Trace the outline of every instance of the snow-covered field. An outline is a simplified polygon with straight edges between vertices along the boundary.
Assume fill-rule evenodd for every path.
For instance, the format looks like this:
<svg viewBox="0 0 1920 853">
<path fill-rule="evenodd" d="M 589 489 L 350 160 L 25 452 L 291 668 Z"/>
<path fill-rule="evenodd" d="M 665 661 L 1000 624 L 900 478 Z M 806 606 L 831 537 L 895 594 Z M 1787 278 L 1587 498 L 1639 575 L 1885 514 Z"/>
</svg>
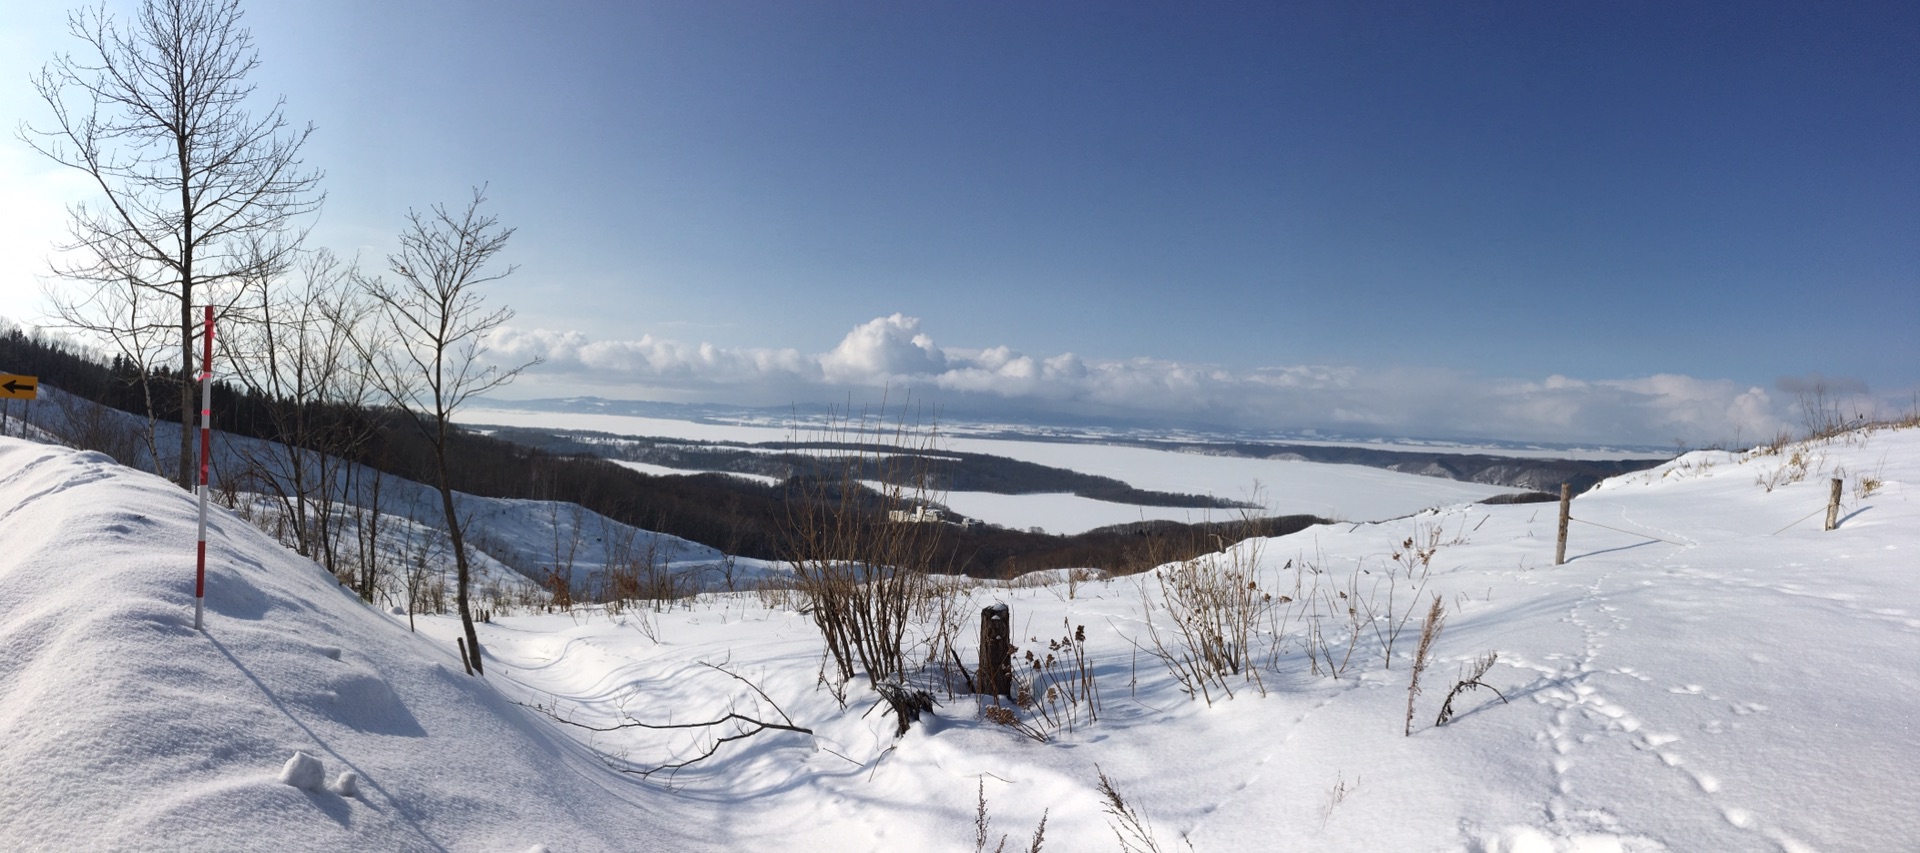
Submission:
<svg viewBox="0 0 1920 853">
<path fill-rule="evenodd" d="M 655 464 L 616 459 L 609 459 L 611 463 L 639 472 L 655 476 L 684 476 L 703 472 L 694 471 Z M 726 475 L 768 484 L 778 483 L 779 479 L 771 476 L 733 472 L 720 472 Z"/>
<path fill-rule="evenodd" d="M 950 450 L 993 455 L 1117 479 L 1139 489 L 1214 497 L 1258 504 L 1266 515 L 1302 514 L 1342 520 L 1380 520 L 1452 503 L 1472 501 L 1517 490 L 1358 466 L 1275 459 L 1250 459 L 1105 444 L 942 437 L 939 445 Z M 1205 510 L 1130 505 L 1061 494 L 1011 496 L 980 492 L 955 492 L 933 496 L 962 514 L 1013 529 L 1042 528 L 1053 534 L 1073 534 L 1099 527 L 1145 520 L 1201 521 L 1210 517 Z M 535 412 L 476 408 L 462 416 L 467 422 L 538 428 L 575 429 L 708 441 L 762 442 L 794 440 L 795 431 L 768 427 L 704 424 L 666 419 L 603 414 Z M 621 463 L 648 473 L 688 473 L 661 467 Z M 1234 515 L 1214 512 L 1214 521 Z"/>
<path fill-rule="evenodd" d="M 1378 468 L 1289 460 L 1263 460 L 1167 451 L 1116 445 L 957 439 L 948 442 L 954 450 L 993 454 L 1117 479 L 1144 490 L 1206 495 L 1257 504 L 1269 515 L 1307 514 L 1336 520 L 1369 521 L 1396 517 L 1447 504 L 1476 501 L 1491 496 L 1521 490 L 1402 473 Z M 1011 514 L 984 505 L 982 519 L 1018 528 L 1038 524 L 1053 532 L 1075 532 L 1067 521 L 1083 510 L 1084 500 L 1063 494 L 1057 506 L 1019 507 L 1055 522 L 1036 521 L 1025 524 L 1003 522 L 993 516 Z M 1120 516 L 1078 529 L 1139 520 L 1141 508 L 1109 503 L 1118 509 L 1104 517 Z M 1201 520 L 1202 511 L 1157 509 L 1147 517 Z"/>
<path fill-rule="evenodd" d="M 1083 625 L 1099 716 L 1055 731 L 1027 709 L 1020 719 L 1052 735 L 1044 744 L 984 719 L 978 699 L 939 691 L 936 713 L 902 737 L 858 680 L 837 700 L 814 625 L 777 594 L 708 595 L 665 609 L 502 616 L 479 628 L 490 658 L 486 679 L 464 676 L 451 648 L 457 621 L 428 616 L 408 635 L 404 617 L 364 607 L 323 572 L 227 514 L 214 519 L 207 630 L 191 629 L 193 502 L 185 492 L 92 455 L 0 438 L 0 775 L 0 834 L 22 850 L 974 850 L 977 795 L 991 819 L 987 850 L 1006 832 L 1020 850 L 1044 814 L 1046 851 L 1119 847 L 1096 787 L 1102 772 L 1144 818 L 1159 850 L 1470 851 L 1877 851 L 1910 849 L 1917 834 L 1920 681 L 1920 430 L 1879 431 L 1767 454 L 1697 452 L 1577 497 L 1567 565 L 1553 566 L 1554 506 L 1450 505 L 1389 523 L 1330 525 L 1241 546 L 1233 557 L 1274 600 L 1252 642 L 1260 685 L 1232 676 L 1233 697 L 1192 700 L 1152 654 L 1146 619 L 1167 630 L 1166 602 L 1155 576 L 956 590 L 946 604 L 960 619 L 958 651 L 972 665 L 972 618 L 989 602 L 1011 605 L 1016 643 L 1033 651 Z M 722 744 L 712 758 L 672 774 L 623 774 L 697 756 L 729 729 L 596 732 L 555 723 L 698 722 L 734 713 L 801 726 Z M 1416 615 L 1385 653 L 1392 626 L 1434 596 L 1448 612 L 1405 737 Z M 353 794 L 283 784 L 281 771 L 297 750 L 318 758 L 334 789 L 343 770 L 358 776 Z M 1461 665 L 1497 651 L 1485 688 L 1461 694 L 1445 727 L 1434 718 Z M 1839 529 L 1821 530 L 1829 477 L 1845 480 Z M 1437 546 L 1424 570 L 1391 559 L 1408 538 Z M 1123 478 L 1142 488 L 1168 488 L 1168 476 L 1143 468 Z"/>
</svg>

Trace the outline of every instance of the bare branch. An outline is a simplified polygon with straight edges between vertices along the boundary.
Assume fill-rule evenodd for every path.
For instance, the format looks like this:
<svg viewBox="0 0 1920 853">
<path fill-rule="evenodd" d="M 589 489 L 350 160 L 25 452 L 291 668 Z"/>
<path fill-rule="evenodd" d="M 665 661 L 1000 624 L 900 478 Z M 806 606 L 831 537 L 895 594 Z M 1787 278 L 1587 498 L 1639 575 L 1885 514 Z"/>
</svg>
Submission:
<svg viewBox="0 0 1920 853">
<path fill-rule="evenodd" d="M 813 735 L 812 729 L 795 724 L 782 708 L 757 685 L 745 678 L 721 666 L 703 662 L 708 667 L 744 684 L 762 699 L 779 717 L 781 722 L 763 720 L 731 710 L 712 720 L 687 723 L 651 723 L 638 720 L 623 714 L 623 722 L 605 726 L 597 726 L 576 721 L 560 715 L 552 706 L 530 705 L 526 706 L 561 724 L 598 733 L 637 729 L 660 731 L 691 730 L 709 730 L 735 722 L 743 725 L 729 734 L 716 737 L 697 755 L 644 769 L 636 769 L 609 761 L 609 766 L 621 772 L 647 776 L 663 771 L 672 772 L 700 763 L 716 755 L 726 744 L 748 739 L 767 731 L 784 731 Z"/>
</svg>

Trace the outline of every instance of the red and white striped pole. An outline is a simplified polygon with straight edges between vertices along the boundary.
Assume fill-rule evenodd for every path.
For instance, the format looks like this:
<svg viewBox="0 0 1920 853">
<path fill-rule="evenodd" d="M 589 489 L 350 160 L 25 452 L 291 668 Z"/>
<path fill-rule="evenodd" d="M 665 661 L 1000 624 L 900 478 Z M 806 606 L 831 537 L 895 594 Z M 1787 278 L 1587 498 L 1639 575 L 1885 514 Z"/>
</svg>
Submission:
<svg viewBox="0 0 1920 853">
<path fill-rule="evenodd" d="M 201 430 L 199 484 L 199 514 L 197 568 L 195 592 L 195 613 L 194 626 L 198 631 L 202 626 L 206 580 L 206 540 L 209 489 L 208 482 L 210 458 L 210 429 L 212 362 L 212 351 L 214 331 L 214 307 L 210 305 L 204 307 L 204 336 L 202 370 L 200 377 L 202 388 Z"/>
</svg>

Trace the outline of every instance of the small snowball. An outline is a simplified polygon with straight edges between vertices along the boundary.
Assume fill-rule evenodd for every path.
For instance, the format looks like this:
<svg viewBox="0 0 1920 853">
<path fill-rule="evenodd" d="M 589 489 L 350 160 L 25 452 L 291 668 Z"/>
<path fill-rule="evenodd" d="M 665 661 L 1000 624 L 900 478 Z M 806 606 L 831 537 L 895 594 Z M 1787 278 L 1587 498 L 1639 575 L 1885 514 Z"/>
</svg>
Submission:
<svg viewBox="0 0 1920 853">
<path fill-rule="evenodd" d="M 1553 853 L 1554 845 L 1551 839 L 1537 830 L 1527 827 L 1510 827 L 1503 834 L 1500 842 L 1496 849 L 1502 853 Z"/>
<path fill-rule="evenodd" d="M 358 780 L 357 773 L 350 771 L 344 771 L 326 786 L 328 790 L 342 797 L 353 797 L 357 795 Z"/>
<path fill-rule="evenodd" d="M 278 781 L 291 786 L 307 790 L 320 790 L 324 782 L 324 766 L 321 760 L 302 751 L 296 751 L 283 767 Z"/>
</svg>

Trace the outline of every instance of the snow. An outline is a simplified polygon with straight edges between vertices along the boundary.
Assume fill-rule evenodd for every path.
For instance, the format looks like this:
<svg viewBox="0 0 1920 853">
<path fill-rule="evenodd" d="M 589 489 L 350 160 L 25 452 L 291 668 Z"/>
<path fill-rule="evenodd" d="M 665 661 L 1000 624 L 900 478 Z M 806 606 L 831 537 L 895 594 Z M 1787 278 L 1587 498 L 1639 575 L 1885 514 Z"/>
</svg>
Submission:
<svg viewBox="0 0 1920 853">
<path fill-rule="evenodd" d="M 311 791 L 316 791 L 322 788 L 325 782 L 325 771 L 323 762 L 303 751 L 296 751 L 283 767 L 278 779 L 282 784 Z"/>
<path fill-rule="evenodd" d="M 1006 495 L 983 492 L 947 492 L 933 497 L 962 515 L 1009 528 L 1024 530 L 1037 526 L 1050 533 L 1068 535 L 1103 527 L 1147 520 L 1167 520 L 1187 522 L 1216 521 L 1239 517 L 1235 511 L 1164 507 L 1148 507 L 1104 501 L 1067 494 Z"/>
<path fill-rule="evenodd" d="M 1435 509 L 1381 523 L 1339 523 L 1244 545 L 1218 559 L 1254 566 L 1260 589 L 1290 596 L 1261 646 L 1261 688 L 1237 680 L 1233 697 L 1193 700 L 1149 652 L 1148 617 L 1166 630 L 1166 605 L 1154 574 L 1092 581 L 1070 572 L 1010 585 L 954 585 L 945 605 L 970 665 L 973 617 L 988 603 L 1010 604 L 1016 644 L 1035 650 L 1083 625 L 1100 711 L 1041 743 L 984 719 L 979 699 L 936 690 L 939 707 L 904 737 L 858 679 L 837 699 L 816 629 L 781 591 L 708 595 L 657 607 L 504 615 L 479 627 L 489 675 L 465 676 L 452 652 L 457 620 L 420 615 L 418 635 L 229 513 L 215 513 L 206 632 L 191 629 L 192 496 L 95 454 L 0 438 L 0 775 L 0 833 L 24 850 L 973 850 L 976 792 L 984 792 L 992 831 L 1019 848 L 1045 813 L 1047 850 L 1113 849 L 1116 840 L 1096 787 L 1103 772 L 1146 819 L 1162 850 L 1458 851 L 1882 851 L 1911 844 L 1920 780 L 1919 674 L 1920 430 L 1878 430 L 1771 453 L 1696 452 L 1576 497 L 1566 565 L 1553 566 L 1554 506 L 1486 506 L 1434 499 Z M 1438 595 L 1449 613 L 1404 737 L 1415 617 L 1384 660 L 1390 624 L 1324 617 L 1317 627 L 1354 649 L 1337 679 L 1309 659 L 1307 597 L 1409 612 Z M 733 712 L 813 730 L 762 732 L 675 773 L 631 773 L 700 754 L 715 733 L 630 728 L 596 732 L 559 723 L 698 722 Z M 1226 476 L 1205 466 L 1184 474 L 1158 458 L 1090 453 L 1069 466 L 1151 488 Z M 1484 652 L 1499 653 L 1482 689 L 1461 694 L 1448 725 L 1433 720 L 1459 669 Z M 1407 539 L 1436 546 L 1426 574 L 1392 558 Z M 1821 529 L 1830 477 L 1846 489 L 1838 529 Z M 1400 482 L 1382 478 L 1351 485 L 1355 501 Z"/>
<path fill-rule="evenodd" d="M 615 459 L 610 459 L 615 465 L 654 476 L 686 476 L 705 473 L 716 473 L 767 484 L 776 484 L 780 482 L 779 478 L 766 475 L 719 471 L 714 472 L 665 466 L 657 464 Z"/>
<path fill-rule="evenodd" d="M 942 436 L 942 449 L 994 455 L 1116 479 L 1143 490 L 1215 497 L 1257 504 L 1263 513 L 1273 515 L 1303 514 L 1342 520 L 1381 520 L 1453 503 L 1474 501 L 1519 489 L 1441 479 L 1374 468 L 1283 459 L 1253 459 L 1108 444 L 1012 440 Z M 1005 496 L 991 493 L 955 492 L 933 496 L 962 514 L 1010 528 L 1041 527 L 1051 533 L 1073 534 L 1100 527 L 1143 520 L 1202 520 L 1209 516 L 1205 510 L 1120 504 L 1063 494 Z M 598 431 L 696 440 L 754 442 L 794 440 L 794 429 L 716 424 L 606 414 L 533 412 L 500 408 L 475 409 L 463 414 L 465 422 Z M 654 474 L 694 472 L 623 462 L 624 466 Z M 1214 519 L 1233 516 L 1233 511 L 1215 511 Z"/>
<path fill-rule="evenodd" d="M 321 570 L 224 511 L 209 521 L 210 571 L 205 633 L 191 629 L 196 504 L 190 495 L 153 476 L 133 472 L 100 455 L 0 438 L 0 638 L 0 774 L 13 782 L 0 800 L 0 830 L 18 850 L 341 850 L 525 849 L 539 842 L 574 851 L 684 847 L 648 792 L 606 777 L 589 751 L 554 733 L 486 684 L 463 675 L 450 645 L 409 634 L 401 624 L 362 605 Z M 355 799 L 281 784 L 278 776 L 295 750 L 358 775 L 361 794 Z"/>
</svg>

